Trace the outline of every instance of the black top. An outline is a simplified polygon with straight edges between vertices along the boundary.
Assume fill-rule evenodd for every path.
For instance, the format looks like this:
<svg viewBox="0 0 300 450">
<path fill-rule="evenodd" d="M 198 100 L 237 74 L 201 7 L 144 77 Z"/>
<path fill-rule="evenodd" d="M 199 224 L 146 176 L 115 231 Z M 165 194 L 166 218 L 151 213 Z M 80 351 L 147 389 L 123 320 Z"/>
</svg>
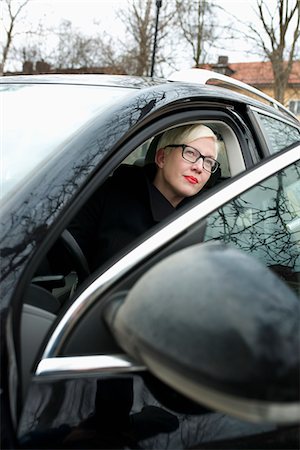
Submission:
<svg viewBox="0 0 300 450">
<path fill-rule="evenodd" d="M 109 179 L 101 186 L 84 206 L 68 228 L 82 249 L 88 261 L 91 271 L 93 271 L 147 230 L 171 214 L 175 209 L 152 183 L 156 172 L 156 166 L 151 164 L 144 167 L 121 165 Z"/>
</svg>

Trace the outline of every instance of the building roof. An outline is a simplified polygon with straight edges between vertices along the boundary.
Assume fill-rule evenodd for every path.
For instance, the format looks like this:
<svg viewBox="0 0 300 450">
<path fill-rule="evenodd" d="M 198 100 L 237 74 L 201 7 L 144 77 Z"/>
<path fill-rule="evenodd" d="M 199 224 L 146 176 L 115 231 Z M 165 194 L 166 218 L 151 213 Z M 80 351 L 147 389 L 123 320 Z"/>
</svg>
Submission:
<svg viewBox="0 0 300 450">
<path fill-rule="evenodd" d="M 245 83 L 258 86 L 261 85 L 272 85 L 274 82 L 274 78 L 270 61 L 264 62 L 255 62 L 233 63 L 228 63 L 225 58 L 223 61 L 219 59 L 218 64 L 205 64 L 200 66 L 199 68 L 213 70 L 230 76 Z M 300 84 L 300 60 L 298 61 L 294 61 L 291 73 L 289 79 L 289 84 Z"/>
</svg>

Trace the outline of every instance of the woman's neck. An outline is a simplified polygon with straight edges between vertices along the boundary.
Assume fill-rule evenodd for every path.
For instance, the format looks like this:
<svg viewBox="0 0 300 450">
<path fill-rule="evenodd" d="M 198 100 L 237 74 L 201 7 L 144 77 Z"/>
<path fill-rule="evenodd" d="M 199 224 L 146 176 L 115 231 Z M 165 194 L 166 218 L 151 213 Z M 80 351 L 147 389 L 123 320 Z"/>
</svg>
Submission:
<svg viewBox="0 0 300 450">
<path fill-rule="evenodd" d="M 183 197 L 176 194 L 167 183 L 164 182 L 158 171 L 153 181 L 153 184 L 160 192 L 169 202 L 175 209 L 178 205 L 183 199 Z"/>
</svg>

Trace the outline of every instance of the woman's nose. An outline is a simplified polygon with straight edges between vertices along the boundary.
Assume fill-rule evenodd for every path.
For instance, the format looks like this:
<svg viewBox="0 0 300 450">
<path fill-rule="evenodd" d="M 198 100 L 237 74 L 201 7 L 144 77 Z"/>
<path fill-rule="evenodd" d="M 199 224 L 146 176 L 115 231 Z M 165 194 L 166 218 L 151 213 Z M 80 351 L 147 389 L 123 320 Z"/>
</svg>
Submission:
<svg viewBox="0 0 300 450">
<path fill-rule="evenodd" d="M 203 170 L 203 162 L 204 162 L 202 158 L 198 158 L 200 159 L 198 160 L 194 163 L 193 163 L 192 167 L 194 171 L 195 170 L 199 172 L 202 172 Z"/>
</svg>

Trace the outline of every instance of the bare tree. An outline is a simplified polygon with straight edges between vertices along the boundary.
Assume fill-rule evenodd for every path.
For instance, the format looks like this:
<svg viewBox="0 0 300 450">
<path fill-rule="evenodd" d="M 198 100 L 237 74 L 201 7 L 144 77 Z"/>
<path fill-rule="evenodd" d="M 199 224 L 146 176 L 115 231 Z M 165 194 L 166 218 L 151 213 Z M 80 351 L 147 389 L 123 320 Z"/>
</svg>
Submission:
<svg viewBox="0 0 300 450">
<path fill-rule="evenodd" d="M 132 0 L 129 8 L 119 11 L 119 17 L 126 26 L 128 40 L 123 48 L 123 57 L 122 62 L 127 73 L 144 76 L 149 76 L 151 72 L 151 63 L 154 40 L 156 11 L 155 8 L 155 2 L 152 0 Z M 166 38 L 172 22 L 172 17 L 175 12 L 170 10 L 170 4 L 172 8 L 173 2 L 166 0 L 162 4 L 158 26 L 157 41 L 156 66 L 163 62 L 167 59 L 163 51 L 166 47 L 163 49 L 161 44 Z"/>
<path fill-rule="evenodd" d="M 10 59 L 22 66 L 24 71 L 24 66 L 28 63 L 32 65 L 32 70 L 37 62 L 45 61 L 49 61 L 51 51 L 47 43 L 47 38 L 48 34 L 52 33 L 52 30 L 48 30 L 41 21 L 38 25 L 36 25 L 34 30 L 30 29 L 30 25 L 28 28 L 22 35 L 23 39 L 19 42 L 14 44 L 10 50 Z"/>
<path fill-rule="evenodd" d="M 21 2 L 17 2 L 13 0 L 2 0 L 6 7 L 8 15 L 8 26 L 5 25 L 3 19 L 4 37 L 4 43 L 2 49 L 2 56 L 0 66 L 0 75 L 3 75 L 5 64 L 7 60 L 8 54 L 11 48 L 15 32 L 15 28 L 22 11 L 27 4 L 31 0 L 24 0 Z"/>
<path fill-rule="evenodd" d="M 115 40 L 104 32 L 98 35 L 88 36 L 82 33 L 72 26 L 71 21 L 65 20 L 60 23 L 57 31 L 53 30 L 51 34 L 57 36 L 58 42 L 52 54 L 48 59 L 52 66 L 58 69 L 74 69 L 96 67 L 109 67 L 113 73 L 121 73 L 122 69 L 121 56 L 117 50 L 117 46 Z"/>
<path fill-rule="evenodd" d="M 176 17 L 183 37 L 192 50 L 192 57 L 196 67 L 205 62 L 210 46 L 216 46 L 216 42 L 218 38 L 219 28 L 216 19 L 216 6 L 207 0 L 176 0 Z"/>
<path fill-rule="evenodd" d="M 250 38 L 252 38 L 263 54 L 271 63 L 274 77 L 274 98 L 283 103 L 285 90 L 286 90 L 294 59 L 295 59 L 297 50 L 297 45 L 300 35 L 300 4 L 299 0 L 277 0 L 277 8 L 270 10 L 268 0 L 257 0 L 257 13 L 264 32 L 263 34 L 253 25 L 249 25 L 251 34 Z"/>
<path fill-rule="evenodd" d="M 64 68 L 76 68 L 93 65 L 95 50 L 95 42 L 93 38 L 84 35 L 73 27 L 71 21 L 67 20 L 63 20 L 59 25 L 58 29 L 53 31 L 53 35 L 57 35 L 58 42 L 56 47 L 51 56 L 50 60 L 52 65 L 59 69 Z"/>
<path fill-rule="evenodd" d="M 96 60 L 98 65 L 102 67 L 107 67 L 111 73 L 125 73 L 125 67 L 127 67 L 126 60 L 123 64 L 123 60 L 127 56 L 119 52 L 119 46 L 117 41 L 110 36 L 105 33 L 101 33 L 101 36 L 95 36 L 97 51 Z"/>
<path fill-rule="evenodd" d="M 126 54 L 126 58 L 124 58 L 124 64 L 126 64 L 126 71 L 138 75 L 149 75 L 150 71 L 151 52 L 153 29 L 152 2 L 151 0 L 142 1 L 144 0 L 133 1 L 128 11 L 122 10 L 120 13 L 120 17 L 126 25 L 127 32 L 131 38 L 131 48 L 127 48 Z"/>
<path fill-rule="evenodd" d="M 43 53 L 42 55 L 41 47 L 36 43 L 32 43 L 34 44 L 23 45 L 16 47 L 12 48 L 11 53 L 15 61 L 18 61 L 22 66 L 24 71 L 24 65 L 29 62 L 33 65 L 38 61 L 41 61 L 45 59 Z"/>
</svg>

